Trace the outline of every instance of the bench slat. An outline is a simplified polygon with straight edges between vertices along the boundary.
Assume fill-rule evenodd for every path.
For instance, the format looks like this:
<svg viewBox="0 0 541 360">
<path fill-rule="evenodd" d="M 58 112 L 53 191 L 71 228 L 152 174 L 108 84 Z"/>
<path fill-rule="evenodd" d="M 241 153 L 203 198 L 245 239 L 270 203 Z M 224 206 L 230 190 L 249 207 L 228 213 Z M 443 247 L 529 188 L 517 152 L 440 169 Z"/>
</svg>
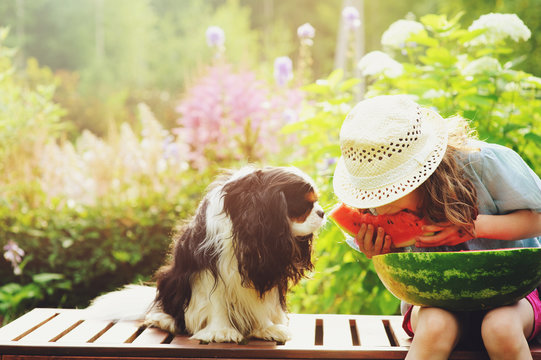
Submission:
<svg viewBox="0 0 541 360">
<path fill-rule="evenodd" d="M 77 326 L 56 341 L 57 343 L 62 344 L 84 344 L 88 342 L 95 337 L 102 331 L 107 327 L 110 326 L 110 321 L 104 320 L 87 319 L 82 322 Z"/>
<path fill-rule="evenodd" d="M 289 348 L 313 348 L 315 345 L 315 336 L 316 322 L 315 317 L 305 314 L 289 314 L 289 328 L 293 337 L 282 346 Z"/>
<path fill-rule="evenodd" d="M 349 317 L 345 316 L 335 316 L 323 315 L 321 316 L 323 328 L 323 340 L 322 345 L 328 347 L 334 347 L 349 348 L 353 346 L 352 336 L 350 324 Z"/>
<path fill-rule="evenodd" d="M 199 341 L 194 339 L 189 339 L 191 338 L 187 335 L 176 335 L 171 342 L 171 344 L 186 347 L 192 347 L 198 345 L 199 345 Z"/>
<path fill-rule="evenodd" d="M 53 342 L 75 327 L 79 321 L 79 317 L 76 312 L 63 311 L 33 331 L 29 333 L 20 339 L 19 342 L 24 343 L 29 343 L 38 344 L 44 342 Z"/>
<path fill-rule="evenodd" d="M 25 333 L 29 333 L 50 320 L 58 314 L 58 311 L 54 309 L 34 309 L 0 329 L 0 341 L 13 340 L 19 337 Z"/>
<path fill-rule="evenodd" d="M 381 318 L 369 316 L 364 317 L 356 317 L 355 319 L 359 335 L 360 345 L 364 347 L 390 347 L 391 343 L 387 335 L 383 321 Z"/>
<path fill-rule="evenodd" d="M 142 323 L 135 321 L 122 321 L 115 324 L 106 331 L 99 337 L 93 343 L 100 344 L 106 344 L 125 343 L 136 334 L 140 327 Z"/>
<path fill-rule="evenodd" d="M 405 346 L 409 347 L 411 344 L 411 340 L 410 336 L 406 333 L 402 327 L 402 317 L 391 317 L 389 320 L 390 327 L 394 335 L 396 342 L 397 340 L 397 345 L 401 346 Z"/>
<path fill-rule="evenodd" d="M 162 330 L 153 327 L 149 327 L 145 329 L 144 328 L 143 332 L 132 341 L 132 344 L 139 345 L 155 345 L 163 343 L 163 341 L 167 339 L 169 335 L 168 333 Z"/>
</svg>

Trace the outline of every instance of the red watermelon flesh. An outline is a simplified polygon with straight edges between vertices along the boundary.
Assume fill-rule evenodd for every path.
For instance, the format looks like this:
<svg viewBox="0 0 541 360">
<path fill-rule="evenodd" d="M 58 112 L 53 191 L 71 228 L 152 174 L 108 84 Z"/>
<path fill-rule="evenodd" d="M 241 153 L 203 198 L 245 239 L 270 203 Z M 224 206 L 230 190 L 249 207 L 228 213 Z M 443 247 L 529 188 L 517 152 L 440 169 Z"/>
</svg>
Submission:
<svg viewBox="0 0 541 360">
<path fill-rule="evenodd" d="M 328 216 L 341 228 L 351 236 L 355 236 L 363 223 L 372 225 L 383 228 L 385 233 L 391 236 L 392 243 L 396 247 L 403 247 L 413 245 L 417 236 L 423 235 L 422 226 L 428 224 L 426 221 L 409 212 L 402 211 L 396 214 L 390 215 L 380 215 L 376 216 L 362 210 L 351 207 L 342 203 L 332 209 Z"/>
</svg>

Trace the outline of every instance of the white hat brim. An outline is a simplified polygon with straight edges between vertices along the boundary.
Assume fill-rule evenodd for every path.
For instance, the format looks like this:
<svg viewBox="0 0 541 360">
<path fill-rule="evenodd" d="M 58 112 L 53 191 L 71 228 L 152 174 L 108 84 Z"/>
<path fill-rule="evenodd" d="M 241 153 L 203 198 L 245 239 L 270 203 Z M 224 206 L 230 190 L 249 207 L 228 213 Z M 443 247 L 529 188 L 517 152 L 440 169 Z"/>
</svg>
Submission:
<svg viewBox="0 0 541 360">
<path fill-rule="evenodd" d="M 362 209 L 382 206 L 397 200 L 410 193 L 423 183 L 435 170 L 440 163 L 447 149 L 447 129 L 445 125 L 445 121 L 437 112 L 425 108 L 421 108 L 423 115 L 423 127 L 432 134 L 430 143 L 426 145 L 431 147 L 422 160 L 416 159 L 415 166 L 406 173 L 402 174 L 395 174 L 392 178 L 397 180 L 389 182 L 382 181 L 380 186 L 369 189 L 363 189 L 354 180 L 346 167 L 343 157 L 338 160 L 334 174 L 333 181 L 334 192 L 339 199 L 346 204 L 353 207 Z M 422 165 L 429 163 L 428 169 Z"/>
</svg>

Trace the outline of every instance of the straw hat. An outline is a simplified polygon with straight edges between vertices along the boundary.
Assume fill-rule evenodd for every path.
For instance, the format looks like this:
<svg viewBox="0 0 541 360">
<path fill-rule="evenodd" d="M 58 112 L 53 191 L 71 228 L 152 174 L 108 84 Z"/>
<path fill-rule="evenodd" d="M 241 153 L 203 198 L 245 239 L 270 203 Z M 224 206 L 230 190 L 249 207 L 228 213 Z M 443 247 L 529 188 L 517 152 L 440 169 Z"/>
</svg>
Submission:
<svg viewBox="0 0 541 360">
<path fill-rule="evenodd" d="M 342 155 L 337 164 L 334 175 L 333 184 L 335 193 L 342 202 L 357 208 L 372 208 L 390 203 L 408 194 L 424 182 L 437 168 L 447 148 L 447 132 L 444 119 L 437 112 L 421 107 L 405 95 L 386 95 L 363 100 L 352 109 L 345 119 L 340 132 L 340 145 Z"/>
</svg>

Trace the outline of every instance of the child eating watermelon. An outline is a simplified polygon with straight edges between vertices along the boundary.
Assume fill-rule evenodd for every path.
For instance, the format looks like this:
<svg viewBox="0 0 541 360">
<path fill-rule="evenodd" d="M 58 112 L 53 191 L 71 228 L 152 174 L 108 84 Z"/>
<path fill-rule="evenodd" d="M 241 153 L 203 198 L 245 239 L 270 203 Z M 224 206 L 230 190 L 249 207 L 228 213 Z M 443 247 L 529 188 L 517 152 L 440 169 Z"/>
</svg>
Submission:
<svg viewBox="0 0 541 360">
<path fill-rule="evenodd" d="M 432 110 L 423 108 L 404 95 L 387 95 L 364 100 L 355 106 L 345 119 L 340 132 L 341 157 L 337 164 L 333 181 L 335 193 L 342 202 L 353 208 L 370 210 L 375 215 L 392 215 L 408 212 L 428 221 L 414 241 L 413 251 L 446 251 L 533 247 L 541 247 L 541 180 L 514 151 L 505 147 L 480 141 L 473 137 L 465 121 L 457 116 L 446 120 Z M 538 292 L 534 291 L 514 304 L 482 312 L 453 312 L 440 308 L 403 305 L 405 330 L 414 337 L 406 359 L 447 359 L 459 340 L 480 336 L 491 359 L 531 359 L 528 343 L 541 331 L 541 302 Z M 391 251 L 392 238 L 381 226 L 362 224 L 354 237 L 350 238 L 349 244 L 369 257 Z"/>
</svg>

